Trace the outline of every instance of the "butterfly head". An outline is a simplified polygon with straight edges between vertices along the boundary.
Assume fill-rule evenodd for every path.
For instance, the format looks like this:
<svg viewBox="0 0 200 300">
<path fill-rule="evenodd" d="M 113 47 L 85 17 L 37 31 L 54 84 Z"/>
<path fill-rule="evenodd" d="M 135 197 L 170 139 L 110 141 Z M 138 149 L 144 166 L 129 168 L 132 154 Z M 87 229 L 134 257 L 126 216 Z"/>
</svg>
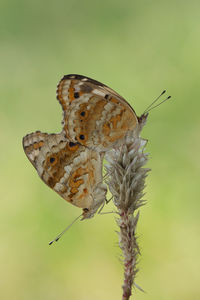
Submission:
<svg viewBox="0 0 200 300">
<path fill-rule="evenodd" d="M 148 111 L 147 113 L 143 113 L 141 116 L 137 117 L 138 121 L 138 124 L 143 127 L 146 123 L 148 115 L 149 115 Z"/>
</svg>

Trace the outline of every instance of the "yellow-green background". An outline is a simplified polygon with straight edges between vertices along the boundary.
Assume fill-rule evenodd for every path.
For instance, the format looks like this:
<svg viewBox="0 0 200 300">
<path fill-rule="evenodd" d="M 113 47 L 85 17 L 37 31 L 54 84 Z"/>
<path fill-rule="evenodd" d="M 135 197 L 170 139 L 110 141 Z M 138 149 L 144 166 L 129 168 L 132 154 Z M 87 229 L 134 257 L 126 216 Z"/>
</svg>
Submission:
<svg viewBox="0 0 200 300">
<path fill-rule="evenodd" d="M 139 264 L 140 270 L 136 281 L 147 293 L 135 291 L 133 299 L 174 300 L 200 299 L 199 227 L 200 195 L 199 182 L 200 160 L 199 156 L 200 116 L 200 42 L 199 38 L 200 22 L 200 1 L 152 1 L 92 0 L 50 1 L 1 0 L 0 9 L 0 176 L 1 187 L 0 192 L 1 203 L 0 214 L 0 299 L 40 299 L 44 300 L 65 299 L 99 300 L 106 299 L 112 300 L 121 299 L 122 265 L 119 260 L 120 251 L 117 245 L 116 225 L 113 214 L 98 216 L 88 221 L 76 223 L 59 243 L 49 247 L 47 243 L 80 213 L 80 209 L 72 206 L 64 201 L 41 181 L 36 172 L 23 153 L 21 142 L 23 135 L 38 129 L 48 133 L 61 131 L 61 108 L 55 98 L 56 85 L 64 74 L 74 73 L 86 75 L 105 83 L 124 96 L 132 105 L 139 115 L 164 88 L 173 96 L 172 100 L 156 109 L 150 115 L 147 124 L 143 131 L 143 137 L 149 139 L 148 150 L 151 158 L 147 166 L 153 169 L 147 180 L 146 197 L 148 204 L 141 209 L 138 232 L 142 255 Z M 109 205 L 105 210 L 111 210 L 113 205 Z"/>
</svg>

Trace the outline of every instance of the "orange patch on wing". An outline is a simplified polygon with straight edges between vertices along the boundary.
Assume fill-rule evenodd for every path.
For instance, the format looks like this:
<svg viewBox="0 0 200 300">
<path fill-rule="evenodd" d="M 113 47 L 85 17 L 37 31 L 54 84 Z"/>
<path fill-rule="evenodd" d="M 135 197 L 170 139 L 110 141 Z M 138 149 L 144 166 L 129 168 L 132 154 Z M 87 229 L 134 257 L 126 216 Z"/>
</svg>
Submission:
<svg viewBox="0 0 200 300">
<path fill-rule="evenodd" d="M 110 132 L 111 129 L 109 123 L 105 123 L 103 126 L 103 133 L 106 137 L 107 136 L 111 133 Z"/>
<path fill-rule="evenodd" d="M 65 101 L 63 100 L 61 103 L 62 106 L 64 111 L 67 110 L 67 106 Z"/>
<path fill-rule="evenodd" d="M 75 90 L 74 88 L 74 84 L 73 79 L 70 84 L 69 91 L 69 99 L 71 103 L 73 100 L 75 100 L 74 94 Z"/>
<path fill-rule="evenodd" d="M 44 142 L 42 141 L 39 142 L 39 147 L 42 147 L 44 144 Z"/>
<path fill-rule="evenodd" d="M 79 190 L 75 187 L 72 187 L 74 188 L 70 188 L 72 189 L 70 190 L 72 194 L 76 194 L 78 191 Z"/>
<path fill-rule="evenodd" d="M 88 173 L 88 169 L 86 167 L 85 169 L 81 167 L 80 167 L 72 174 L 70 179 L 69 182 L 70 190 L 71 194 L 69 196 L 71 202 L 73 202 L 73 199 L 72 199 L 74 195 L 75 194 L 79 192 L 79 186 L 85 183 L 83 179 L 77 179 L 79 178 L 83 175 Z M 81 195 L 79 195 L 79 199 L 81 199 L 85 198 L 88 191 L 85 187 Z"/>
<path fill-rule="evenodd" d="M 82 168 L 77 169 L 73 174 L 72 174 L 70 179 L 69 182 L 69 186 L 72 188 L 77 188 L 82 184 L 84 183 L 83 179 L 78 179 L 82 174 L 83 176 Z"/>
<path fill-rule="evenodd" d="M 86 169 L 88 170 L 84 169 L 82 169 L 83 174 L 85 174 L 85 171 L 87 171 L 89 178 L 89 182 L 91 186 L 95 184 L 95 180 L 93 170 L 89 169 L 90 170 Z M 84 199 L 88 197 L 89 193 L 88 189 L 86 188 L 84 188 L 82 192 L 79 196 L 79 200 L 81 199 L 82 201 L 83 206 L 84 204 Z"/>
<path fill-rule="evenodd" d="M 112 97 L 110 100 L 110 102 L 112 102 L 118 104 L 119 104 L 119 101 L 116 99 Z"/>
<path fill-rule="evenodd" d="M 121 114 L 119 114 L 117 115 L 112 117 L 108 122 L 103 125 L 103 133 L 105 136 L 105 140 L 103 144 L 104 147 L 107 147 L 109 143 L 115 142 L 116 141 L 121 138 L 125 135 L 124 124 L 118 128 L 117 125 L 118 122 L 121 121 Z M 110 127 L 110 123 L 112 124 L 112 128 Z M 112 136 L 111 134 L 112 132 Z"/>
<path fill-rule="evenodd" d="M 121 119 L 120 115 L 117 115 L 113 117 L 110 119 L 110 121 L 113 125 L 113 129 L 117 129 L 117 122 L 121 120 Z"/>
<path fill-rule="evenodd" d="M 44 145 L 44 143 L 45 142 L 41 141 L 37 143 L 35 143 L 33 144 L 33 148 L 36 150 Z"/>
<path fill-rule="evenodd" d="M 70 146 L 68 143 L 66 147 L 67 147 L 67 150 L 72 151 L 76 151 L 79 147 L 78 143 L 77 145 L 76 143 L 75 145 L 70 147 Z"/>
</svg>

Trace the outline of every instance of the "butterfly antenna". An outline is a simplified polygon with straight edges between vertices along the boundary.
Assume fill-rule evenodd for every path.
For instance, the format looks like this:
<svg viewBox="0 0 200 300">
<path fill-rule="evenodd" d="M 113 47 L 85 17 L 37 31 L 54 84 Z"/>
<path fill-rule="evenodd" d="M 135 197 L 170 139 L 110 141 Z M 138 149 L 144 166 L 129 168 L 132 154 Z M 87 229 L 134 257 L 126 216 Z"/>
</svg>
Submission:
<svg viewBox="0 0 200 300">
<path fill-rule="evenodd" d="M 82 216 L 82 214 L 80 215 L 74 219 L 72 223 L 69 225 L 58 235 L 51 241 L 50 240 L 49 245 L 53 244 L 53 242 L 57 242 L 66 231 L 68 231 L 69 228 Z"/>
<path fill-rule="evenodd" d="M 155 105 L 154 104 L 159 100 L 162 95 L 166 93 L 166 90 L 164 90 L 150 105 L 146 108 L 143 114 L 146 114 L 147 113 L 156 107 L 160 105 L 166 101 L 172 97 L 170 96 L 169 96 L 159 103 Z"/>
<path fill-rule="evenodd" d="M 160 105 L 165 102 L 172 97 L 170 96 L 168 96 L 168 97 L 164 99 L 164 100 L 152 107 L 146 112 L 148 112 Z"/>
</svg>

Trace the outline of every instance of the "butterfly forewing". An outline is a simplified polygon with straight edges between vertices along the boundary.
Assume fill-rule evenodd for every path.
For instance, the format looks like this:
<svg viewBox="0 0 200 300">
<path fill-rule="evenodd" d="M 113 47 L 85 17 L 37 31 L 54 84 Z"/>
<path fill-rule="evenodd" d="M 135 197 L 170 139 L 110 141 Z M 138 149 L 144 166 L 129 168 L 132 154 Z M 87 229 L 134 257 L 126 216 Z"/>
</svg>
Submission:
<svg viewBox="0 0 200 300">
<path fill-rule="evenodd" d="M 57 98 L 61 104 L 64 112 L 63 127 L 63 131 L 68 138 L 83 145 L 100 152 L 105 151 L 113 147 L 125 135 L 128 130 L 132 130 L 137 126 L 138 122 L 137 116 L 125 99 L 124 99 L 117 93 L 105 85 L 88 77 L 73 74 L 64 76 L 58 85 L 57 92 Z"/>
</svg>

